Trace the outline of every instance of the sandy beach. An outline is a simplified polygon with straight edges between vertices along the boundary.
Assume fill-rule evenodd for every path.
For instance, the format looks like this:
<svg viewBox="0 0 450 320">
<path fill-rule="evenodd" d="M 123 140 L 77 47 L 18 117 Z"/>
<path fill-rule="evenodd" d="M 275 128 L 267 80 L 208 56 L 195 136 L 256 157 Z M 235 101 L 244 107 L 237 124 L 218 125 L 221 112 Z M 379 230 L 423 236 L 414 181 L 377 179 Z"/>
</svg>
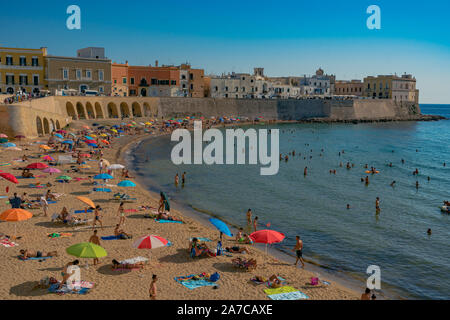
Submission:
<svg viewBox="0 0 450 320">
<path fill-rule="evenodd" d="M 15 223 L 19 240 L 14 240 L 18 245 L 14 247 L 0 246 L 0 268 L 2 272 L 0 299 L 91 300 L 103 299 L 112 300 L 149 300 L 148 291 L 153 273 L 158 276 L 158 300 L 242 300 L 267 300 L 265 284 L 257 285 L 249 280 L 256 275 L 268 278 L 274 274 L 286 279 L 287 285 L 296 288 L 314 300 L 358 300 L 361 294 L 332 281 L 330 285 L 313 286 L 309 284 L 314 274 L 277 259 L 252 246 L 246 245 L 252 254 L 233 254 L 233 257 L 223 256 L 191 259 L 189 255 L 189 238 L 194 237 L 204 237 L 212 240 L 208 245 L 214 249 L 219 235 L 216 229 L 207 227 L 180 212 L 172 211 L 172 215 L 183 220 L 185 224 L 159 223 L 152 219 L 145 219 L 143 214 L 151 214 L 158 208 L 158 200 L 135 181 L 138 187 L 124 189 L 116 185 L 122 180 L 118 170 L 114 179 L 106 182 L 111 185 L 112 193 L 93 192 L 94 185 L 87 180 L 72 181 L 68 184 L 57 183 L 54 178 L 60 174 L 49 175 L 34 169 L 33 174 L 43 176 L 32 180 L 19 180 L 19 185 L 0 179 L 0 196 L 7 196 L 0 201 L 0 212 L 11 208 L 7 201 L 16 191 L 19 197 L 25 192 L 33 199 L 49 190 L 55 193 L 64 193 L 55 204 L 49 204 L 48 217 L 44 217 L 42 209 L 30 210 L 34 217 L 26 221 L 16 222 L 0 222 L 0 234 L 13 235 Z M 80 259 L 82 280 L 96 283 L 87 295 L 68 294 L 64 295 L 51 294 L 45 289 L 33 289 L 40 279 L 49 276 L 60 280 L 64 265 L 77 258 L 66 253 L 65 249 L 74 244 L 88 241 L 93 231 L 92 224 L 80 229 L 51 221 L 51 216 L 66 207 L 71 212 L 86 207 L 75 196 L 86 196 L 102 207 L 103 228 L 97 228 L 100 237 L 113 235 L 115 226 L 119 221 L 118 209 L 119 203 L 111 200 L 113 193 L 125 192 L 133 198 L 137 198 L 136 203 L 125 203 L 125 210 L 133 209 L 137 212 L 128 212 L 123 230 L 133 235 L 133 239 L 125 240 L 101 241 L 101 245 L 108 253 L 107 257 L 100 259 L 100 264 L 95 266 L 90 259 Z M 42 137 L 36 140 L 12 141 L 24 151 L 0 151 L 0 164 L 12 164 L 0 167 L 2 171 L 19 177 L 22 171 L 14 170 L 42 159 L 29 159 L 26 163 L 15 161 L 25 154 L 29 157 L 45 154 L 35 141 L 47 141 L 49 137 Z M 111 163 L 125 164 L 124 155 L 130 146 L 147 137 L 148 132 L 135 135 L 127 135 L 114 139 L 110 148 L 103 148 L 104 158 Z M 203 273 L 212 274 L 217 272 L 221 275 L 216 288 L 206 286 L 191 290 L 176 282 L 174 277 Z M 141 251 L 132 247 L 133 240 L 144 235 L 157 235 L 169 240 L 173 246 Z M 150 259 L 143 270 L 112 271 L 111 259 L 122 260 L 140 256 Z M 42 261 L 23 261 L 18 259 L 19 249 L 38 250 L 44 252 L 57 251 L 59 256 Z M 98 161 L 91 160 L 85 162 L 92 168 L 75 173 L 71 172 L 69 164 L 56 166 L 64 173 L 74 178 L 85 178 L 98 174 Z M 231 260 L 236 257 L 253 258 L 259 263 L 256 270 L 248 272 L 233 267 Z M 46 235 L 55 232 L 72 233 L 69 237 L 51 239 Z M 50 188 L 34 189 L 27 186 L 36 182 L 53 184 Z M 224 237 L 224 247 L 236 245 L 235 239 Z M 72 125 L 69 132 L 75 132 L 85 123 L 79 122 Z M 139 206 L 151 206 L 155 209 L 140 211 Z M 100 121 L 95 122 L 110 125 L 113 121 Z M 91 212 L 87 218 L 94 218 Z M 61 154 L 49 154 L 56 157 Z"/>
</svg>

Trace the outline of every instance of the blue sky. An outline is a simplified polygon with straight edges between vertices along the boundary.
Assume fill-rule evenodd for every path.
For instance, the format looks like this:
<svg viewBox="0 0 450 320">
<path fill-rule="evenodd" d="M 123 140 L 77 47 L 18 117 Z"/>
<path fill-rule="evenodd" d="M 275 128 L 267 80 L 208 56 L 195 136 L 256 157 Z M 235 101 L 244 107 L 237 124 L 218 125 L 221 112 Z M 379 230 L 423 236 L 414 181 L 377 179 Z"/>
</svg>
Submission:
<svg viewBox="0 0 450 320">
<path fill-rule="evenodd" d="M 11 1 L 2 1 L 0 16 L 1 37 L 0 46 L 15 47 L 48 47 L 51 55 L 74 55 L 77 49 L 89 46 L 102 46 L 106 48 L 107 56 L 114 61 L 142 65 L 153 64 L 157 58 L 161 64 L 177 64 L 188 61 L 195 67 L 203 67 L 207 73 L 238 72 L 252 72 L 253 67 L 264 67 L 266 75 L 273 76 L 311 74 L 319 67 L 341 79 L 361 79 L 366 75 L 411 73 L 416 76 L 421 94 L 421 103 L 450 103 L 449 77 L 450 69 L 450 0 L 381 0 L 309 1 L 297 0 L 260 1 L 246 0 L 216 1 L 193 0 L 153 1 L 55 0 L 40 2 L 23 0 L 20 5 Z M 69 31 L 66 27 L 66 9 L 71 3 L 81 7 L 82 29 Z M 374 3 L 381 8 L 381 30 L 368 30 L 366 26 L 366 8 Z"/>
</svg>

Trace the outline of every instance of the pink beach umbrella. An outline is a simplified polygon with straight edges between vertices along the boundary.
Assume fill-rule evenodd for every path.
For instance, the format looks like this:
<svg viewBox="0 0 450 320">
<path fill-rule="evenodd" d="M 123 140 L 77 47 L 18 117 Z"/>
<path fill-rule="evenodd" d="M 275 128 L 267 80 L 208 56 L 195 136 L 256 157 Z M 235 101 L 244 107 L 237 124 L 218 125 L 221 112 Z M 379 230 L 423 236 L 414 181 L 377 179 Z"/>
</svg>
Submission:
<svg viewBox="0 0 450 320">
<path fill-rule="evenodd" d="M 47 173 L 53 174 L 54 173 L 61 173 L 61 170 L 57 169 L 58 168 L 48 167 L 50 168 L 43 169 L 42 172 Z"/>
<path fill-rule="evenodd" d="M 52 162 L 56 160 L 52 157 L 48 155 L 46 155 L 41 158 L 45 161 Z"/>
<path fill-rule="evenodd" d="M 2 133 L 1 135 L 0 133 L 0 138 L 8 138 L 8 136 L 7 135 Z"/>
<path fill-rule="evenodd" d="M 143 236 L 138 239 L 133 243 L 133 247 L 139 249 L 153 249 L 166 246 L 168 244 L 168 240 L 165 239 L 159 236 L 153 235 L 146 235 L 148 236 Z"/>
</svg>

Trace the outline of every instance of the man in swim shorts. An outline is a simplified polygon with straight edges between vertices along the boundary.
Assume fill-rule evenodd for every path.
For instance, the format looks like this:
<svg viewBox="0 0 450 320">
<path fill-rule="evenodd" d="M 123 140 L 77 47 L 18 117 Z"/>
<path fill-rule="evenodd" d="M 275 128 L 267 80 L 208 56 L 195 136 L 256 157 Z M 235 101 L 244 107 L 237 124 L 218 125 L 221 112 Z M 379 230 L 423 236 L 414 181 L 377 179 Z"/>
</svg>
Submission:
<svg viewBox="0 0 450 320">
<path fill-rule="evenodd" d="M 295 251 L 297 256 L 296 261 L 294 265 L 297 266 L 299 260 L 302 264 L 302 269 L 305 266 L 302 255 L 303 243 L 299 236 L 296 236 L 296 244 L 292 251 Z"/>
</svg>

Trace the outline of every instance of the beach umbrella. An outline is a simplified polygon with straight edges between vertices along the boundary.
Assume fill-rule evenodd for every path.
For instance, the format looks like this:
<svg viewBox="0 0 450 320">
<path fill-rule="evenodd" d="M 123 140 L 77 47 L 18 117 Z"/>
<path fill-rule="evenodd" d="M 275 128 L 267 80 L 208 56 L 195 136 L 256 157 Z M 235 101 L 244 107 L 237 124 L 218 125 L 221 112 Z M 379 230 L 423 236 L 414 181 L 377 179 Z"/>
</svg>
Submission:
<svg viewBox="0 0 450 320">
<path fill-rule="evenodd" d="M 127 180 L 123 180 L 125 181 L 121 181 L 118 185 L 120 187 L 136 187 L 136 184 L 134 182 Z"/>
<path fill-rule="evenodd" d="M 9 222 L 13 222 L 24 221 L 29 219 L 33 216 L 32 215 L 31 213 L 25 210 L 21 209 L 11 209 L 4 211 L 0 216 L 0 220 Z M 14 235 L 16 235 L 16 224 L 14 224 Z"/>
<path fill-rule="evenodd" d="M 94 143 L 90 143 L 87 145 L 94 148 L 98 148 L 98 145 Z"/>
<path fill-rule="evenodd" d="M 70 133 L 68 134 L 74 137 L 76 137 L 76 134 L 72 133 Z"/>
<path fill-rule="evenodd" d="M 61 134 L 65 134 L 68 132 L 64 130 L 59 130 L 57 131 L 56 132 L 56 133 Z"/>
<path fill-rule="evenodd" d="M 71 140 L 66 140 L 60 143 L 65 144 L 73 145 L 75 143 Z"/>
<path fill-rule="evenodd" d="M 17 178 L 13 175 L 9 173 L 4 172 L 0 172 L 0 177 L 13 183 L 18 184 L 18 182 Z"/>
<path fill-rule="evenodd" d="M 30 169 L 43 169 L 48 168 L 48 165 L 47 165 L 43 163 L 33 163 L 29 165 L 25 168 Z"/>
<path fill-rule="evenodd" d="M 83 141 L 88 144 L 92 143 L 96 144 L 98 142 L 96 140 L 92 139 L 88 139 Z"/>
<path fill-rule="evenodd" d="M 53 174 L 54 173 L 61 173 L 61 170 L 57 169 L 58 168 L 48 167 L 50 168 L 43 169 L 42 172 L 47 173 Z"/>
<path fill-rule="evenodd" d="M 7 135 L 2 133 L 1 135 L 0 133 L 0 138 L 8 138 L 8 136 Z"/>
<path fill-rule="evenodd" d="M 224 234 L 230 237 L 232 237 L 233 236 L 230 231 L 228 227 L 225 223 L 218 219 L 214 218 L 210 218 L 209 220 L 211 224 L 213 224 L 221 233 L 221 235 Z"/>
<path fill-rule="evenodd" d="M 140 249 L 153 249 L 157 248 L 164 247 L 168 244 L 168 240 L 156 235 L 146 235 L 148 236 L 143 236 L 139 238 L 134 242 L 132 246 L 135 248 Z"/>
<path fill-rule="evenodd" d="M 87 198 L 88 197 L 77 196 L 76 198 L 82 202 L 88 205 L 92 208 L 95 208 L 96 207 L 94 203 L 91 199 Z"/>
<path fill-rule="evenodd" d="M 103 134 L 100 134 L 101 137 L 107 137 L 107 134 L 101 133 Z"/>
<path fill-rule="evenodd" d="M 105 173 L 104 173 L 102 174 L 101 174 L 94 176 L 94 179 L 99 180 L 108 180 L 113 179 L 115 178 L 110 175 Z"/>
<path fill-rule="evenodd" d="M 19 139 L 19 141 L 24 138 L 27 138 L 25 136 L 21 135 L 16 135 L 15 138 L 18 139 Z"/>
<path fill-rule="evenodd" d="M 107 145 L 111 145 L 109 144 L 111 143 L 106 140 L 101 140 L 101 142 Z"/>
<path fill-rule="evenodd" d="M 47 145 L 40 145 L 39 148 L 45 150 L 51 150 L 52 148 Z"/>
<path fill-rule="evenodd" d="M 2 146 L 6 148 L 11 147 L 16 147 L 16 144 L 8 142 L 8 143 L 3 144 Z"/>
<path fill-rule="evenodd" d="M 9 140 L 6 138 L 1 138 L 0 141 L 0 143 L 7 143 Z"/>
<path fill-rule="evenodd" d="M 285 235 L 284 234 L 277 231 L 271 230 L 262 230 L 251 233 L 249 237 L 256 243 L 262 243 L 266 244 L 266 253 L 267 251 L 267 245 L 269 244 L 278 243 L 282 241 L 285 237 Z"/>
<path fill-rule="evenodd" d="M 60 139 L 64 139 L 64 137 L 60 134 L 57 133 L 53 136 L 60 138 Z"/>
<path fill-rule="evenodd" d="M 71 177 L 66 175 L 63 175 L 58 177 L 57 176 L 56 180 L 65 180 L 69 181 L 73 179 Z M 59 171 L 60 170 L 56 169 L 57 170 Z"/>
<path fill-rule="evenodd" d="M 80 169 L 89 169 L 92 167 L 88 165 L 82 165 L 81 164 Z"/>
<path fill-rule="evenodd" d="M 83 128 L 87 130 L 90 130 L 90 127 L 86 125 L 84 125 Z"/>
<path fill-rule="evenodd" d="M 88 140 L 93 140 L 96 141 L 90 136 L 85 136 L 85 139 Z"/>
<path fill-rule="evenodd" d="M 92 156 L 89 154 L 83 153 L 85 154 L 80 154 L 80 157 L 89 158 Z"/>
<path fill-rule="evenodd" d="M 119 170 L 124 168 L 126 167 L 120 164 L 114 164 L 107 167 L 108 170 Z"/>
<path fill-rule="evenodd" d="M 45 161 L 51 162 L 56 160 L 52 157 L 48 155 L 45 155 L 41 158 Z"/>
<path fill-rule="evenodd" d="M 93 243 L 89 242 L 84 242 L 86 243 L 81 243 L 73 245 L 67 248 L 66 251 L 69 254 L 76 257 L 83 258 L 99 258 L 106 257 L 107 253 L 105 249 Z"/>
</svg>

